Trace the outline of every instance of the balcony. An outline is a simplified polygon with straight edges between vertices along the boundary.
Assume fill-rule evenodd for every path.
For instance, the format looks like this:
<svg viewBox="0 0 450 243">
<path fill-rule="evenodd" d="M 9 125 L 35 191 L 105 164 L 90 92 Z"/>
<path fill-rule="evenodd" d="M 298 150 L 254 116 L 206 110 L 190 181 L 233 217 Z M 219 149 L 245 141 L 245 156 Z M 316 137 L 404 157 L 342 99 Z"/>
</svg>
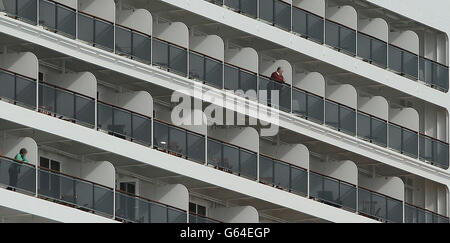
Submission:
<svg viewBox="0 0 450 243">
<path fill-rule="evenodd" d="M 116 37 L 115 40 L 115 50 L 117 54 L 126 56 L 144 63 L 150 64 L 151 62 L 152 55 L 151 51 L 152 47 L 152 37 L 146 34 L 121 25 L 116 24 L 116 28 L 115 33 Z"/>
<path fill-rule="evenodd" d="M 240 13 L 254 17 L 258 16 L 257 15 L 258 8 L 257 7 L 257 1 L 259 0 L 213 0 L 214 3 L 226 6 L 231 9 Z"/>
<path fill-rule="evenodd" d="M 419 80 L 421 80 L 432 87 L 444 91 L 442 92 L 447 92 L 449 88 L 449 70 L 448 66 L 443 65 L 439 63 L 420 56 L 419 63 Z"/>
<path fill-rule="evenodd" d="M 325 104 L 325 124 L 330 126 L 338 130 L 349 134 L 353 136 L 356 134 L 356 111 L 352 108 L 326 99 Z"/>
<path fill-rule="evenodd" d="M 97 104 L 98 108 L 97 109 L 97 118 L 98 122 L 97 126 L 99 130 L 105 131 L 112 135 L 149 146 L 151 145 L 151 136 L 152 122 L 151 118 L 126 109 L 102 102 L 98 101 Z"/>
<path fill-rule="evenodd" d="M 267 92 L 267 98 L 263 99 L 259 94 L 260 102 L 266 104 L 277 109 L 282 110 L 286 112 L 291 112 L 291 85 L 273 80 L 267 77 L 260 75 L 259 80 L 258 86 L 259 88 L 259 92 Z M 278 92 L 279 104 L 275 104 L 272 100 L 272 91 Z"/>
<path fill-rule="evenodd" d="M 259 163 L 259 174 L 260 182 L 274 187 L 279 189 L 288 191 L 305 197 L 308 193 L 307 187 L 308 185 L 308 173 L 306 169 L 292 165 L 282 161 L 268 157 L 270 156 L 260 155 Z"/>
<path fill-rule="evenodd" d="M 47 28 L 51 31 L 65 35 L 70 38 L 75 39 L 76 35 L 76 14 L 77 10 L 59 3 L 53 1 L 43 0 L 39 0 L 39 24 Z"/>
<path fill-rule="evenodd" d="M 358 38 L 357 36 L 358 44 L 358 51 L 357 49 L 358 56 L 364 60 L 369 62 L 382 68 L 387 68 L 387 54 L 388 44 L 381 40 L 364 33 L 358 31 Z"/>
<path fill-rule="evenodd" d="M 187 75 L 187 49 L 183 47 L 171 43 L 155 37 L 152 43 L 153 57 L 152 61 L 153 65 L 155 65 L 167 70 L 170 72 L 174 72 L 180 75 L 185 76 Z"/>
<path fill-rule="evenodd" d="M 434 212 L 425 209 L 409 204 L 405 203 L 405 223 L 449 223 L 449 218 L 438 214 Z"/>
<path fill-rule="evenodd" d="M 418 78 L 418 59 L 419 57 L 415 54 L 402 48 L 391 45 L 389 45 L 389 63 L 388 68 L 393 71 L 401 75 L 417 80 Z"/>
<path fill-rule="evenodd" d="M 357 130 L 358 137 L 383 147 L 387 147 L 387 133 L 388 125 L 387 127 L 388 122 L 382 119 L 376 117 L 372 115 L 359 111 L 357 118 L 358 123 Z"/>
<path fill-rule="evenodd" d="M 221 89 L 223 88 L 223 65 L 222 61 L 216 59 L 197 52 L 191 50 L 189 54 L 189 76 L 191 79 L 198 80 L 204 83 L 215 87 Z"/>
<path fill-rule="evenodd" d="M 208 138 L 207 152 L 208 160 L 208 165 L 211 165 L 220 170 L 248 178 L 252 180 L 257 180 L 257 153 L 248 150 L 231 144 L 214 139 Z"/>
<path fill-rule="evenodd" d="M 346 182 L 327 176 L 314 172 L 310 172 L 310 197 L 314 198 L 325 203 L 351 211 L 356 213 L 356 205 L 357 199 L 356 190 L 356 186 Z"/>
<path fill-rule="evenodd" d="M 399 200 L 383 195 L 379 193 L 368 190 L 360 187 L 358 190 L 358 213 L 369 216 L 384 222 L 395 223 L 403 223 L 403 203 Z"/>
<path fill-rule="evenodd" d="M 39 111 L 46 114 L 55 116 L 68 121 L 85 125 L 92 128 L 95 127 L 95 99 L 69 90 L 58 87 L 57 86 L 40 82 L 39 85 Z"/>
<path fill-rule="evenodd" d="M 300 116 L 318 123 L 323 125 L 324 119 L 324 99 L 321 97 L 303 90 L 296 88 L 294 88 L 292 92 L 292 109 L 293 113 Z"/>
<path fill-rule="evenodd" d="M 291 4 L 286 2 L 282 0 L 267 0 L 265 1 L 259 1 L 259 18 L 267 22 L 272 25 L 283 29 L 289 31 L 291 30 Z"/>
<path fill-rule="evenodd" d="M 350 28 L 338 23 L 326 19 L 325 24 L 325 44 L 326 44 L 338 50 L 350 54 L 348 55 L 356 56 L 356 31 Z"/>
<path fill-rule="evenodd" d="M 0 159 L 0 183 L 5 186 L 11 189 L 31 195 L 35 194 L 36 190 L 36 171 L 35 166 L 30 164 L 19 161 L 2 156 Z"/>
<path fill-rule="evenodd" d="M 241 90 L 245 92 L 254 90 L 255 92 L 257 89 L 257 74 L 251 71 L 226 63 L 224 67 L 224 88 L 227 90 L 233 90 L 231 91 Z"/>
<path fill-rule="evenodd" d="M 292 11 L 292 31 L 297 34 L 308 39 L 321 43 L 324 43 L 324 20 L 322 16 L 317 15 L 295 6 L 293 6 Z"/>
<path fill-rule="evenodd" d="M 16 73 L 14 73 L 4 69 L 0 69 L 0 80 L 2 84 L 2 88 L 0 90 L 0 98 L 18 105 L 24 106 L 28 108 L 35 109 L 36 107 L 36 80 L 31 78 L 26 77 Z"/>
</svg>

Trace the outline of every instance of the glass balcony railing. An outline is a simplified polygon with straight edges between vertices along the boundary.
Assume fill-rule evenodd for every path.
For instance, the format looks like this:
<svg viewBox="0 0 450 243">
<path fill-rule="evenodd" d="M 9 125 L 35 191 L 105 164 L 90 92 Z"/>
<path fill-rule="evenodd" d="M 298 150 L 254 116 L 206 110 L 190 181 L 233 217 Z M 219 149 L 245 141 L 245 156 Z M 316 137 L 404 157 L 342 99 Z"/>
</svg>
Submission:
<svg viewBox="0 0 450 243">
<path fill-rule="evenodd" d="M 221 89 L 223 88 L 223 62 L 199 53 L 198 52 L 190 51 L 189 56 L 189 77 L 192 79 L 198 80 L 215 87 Z"/>
<path fill-rule="evenodd" d="M 183 76 L 187 76 L 187 63 L 188 59 L 187 53 L 187 49 L 171 43 L 155 38 L 153 38 L 152 46 L 153 54 L 152 52 L 153 57 L 152 61 L 154 66 L 156 65 L 166 69 L 171 72 L 174 72 Z"/>
<path fill-rule="evenodd" d="M 322 43 L 324 42 L 324 18 L 296 7 L 292 7 L 292 28 L 293 32 L 312 40 Z"/>
<path fill-rule="evenodd" d="M 264 100 L 260 94 L 259 96 L 261 102 L 284 111 L 291 112 L 291 87 L 289 84 L 278 82 L 266 77 L 259 75 L 259 92 L 266 92 L 266 99 Z M 278 91 L 278 101 L 272 101 L 272 91 Z"/>
<path fill-rule="evenodd" d="M 133 59 L 136 59 L 142 62 L 150 64 L 151 62 L 151 43 L 152 41 L 150 36 L 141 32 L 122 26 L 116 24 L 116 29 L 115 36 L 116 34 L 115 43 L 115 49 L 116 53 L 130 57 Z"/>
<path fill-rule="evenodd" d="M 0 98 L 5 100 L 31 108 L 36 108 L 36 81 L 33 79 L 13 73 L 3 69 L 0 69 L 0 82 L 1 86 L 0 91 Z"/>
<path fill-rule="evenodd" d="M 341 51 L 343 51 L 351 55 L 356 55 L 356 31 L 352 29 L 337 23 L 333 22 L 329 20 L 326 20 L 325 25 L 325 43 Z"/>
<path fill-rule="evenodd" d="M 147 145 L 151 145 L 151 129 L 152 123 L 151 118 L 125 109 L 101 102 L 98 102 L 97 105 L 97 123 L 98 129 L 106 131 L 110 134 L 121 138 L 126 139 Z"/>
<path fill-rule="evenodd" d="M 351 135 L 356 135 L 356 112 L 355 110 L 344 105 L 343 105 L 327 100 L 325 102 L 325 124 Z"/>
<path fill-rule="evenodd" d="M 221 223 L 220 221 L 213 219 L 209 218 L 205 216 L 200 215 L 192 213 L 189 213 L 189 223 L 205 223 L 209 224 L 216 223 Z"/>
<path fill-rule="evenodd" d="M 285 2 L 281 0 L 265 0 L 263 1 L 259 1 L 259 18 L 263 20 L 268 22 L 273 25 L 289 31 L 291 30 L 291 4 Z"/>
<path fill-rule="evenodd" d="M 358 209 L 359 213 L 372 217 L 385 222 L 398 223 L 403 223 L 403 205 L 402 201 L 394 199 L 384 195 L 361 188 L 358 188 Z"/>
<path fill-rule="evenodd" d="M 307 193 L 308 178 L 308 174 L 307 170 L 269 157 L 260 154 L 259 177 L 261 183 L 268 184 L 277 188 L 291 192 L 299 195 L 306 196 L 308 192 Z"/>
<path fill-rule="evenodd" d="M 67 204 L 74 207 L 108 217 L 113 217 L 113 201 L 114 196 L 113 189 L 91 182 L 44 168 L 39 168 L 38 179 L 38 193 L 40 197 L 49 199 L 60 203 Z"/>
<path fill-rule="evenodd" d="M 428 210 L 415 206 L 405 203 L 405 223 L 449 223 L 449 218 Z"/>
<path fill-rule="evenodd" d="M 78 34 L 77 38 L 88 43 L 98 47 L 103 48 L 109 51 L 114 51 L 114 25 L 113 23 L 85 13 L 78 12 Z"/>
<path fill-rule="evenodd" d="M 213 2 L 217 4 L 222 5 L 222 4 L 238 12 L 252 17 L 255 18 L 257 17 L 257 8 L 258 0 L 213 0 Z"/>
<path fill-rule="evenodd" d="M 355 212 L 356 210 L 357 197 L 356 192 L 356 186 L 336 179 L 313 172 L 310 172 L 310 178 L 309 176 L 310 184 L 310 197 L 314 198 L 337 207 L 341 207 L 348 210 Z"/>
<path fill-rule="evenodd" d="M 383 68 L 387 68 L 387 43 L 376 38 L 370 36 L 364 33 L 358 32 L 358 44 L 357 55 L 365 60 L 370 62 Z"/>
<path fill-rule="evenodd" d="M 36 194 L 36 170 L 34 165 L 12 159 L 6 157 L 0 156 L 0 183 L 10 189 L 11 189 L 29 194 Z"/>
<path fill-rule="evenodd" d="M 294 88 L 292 94 L 292 112 L 305 118 L 321 124 L 323 124 L 324 120 L 324 99 L 321 97 L 296 88 Z"/>
<path fill-rule="evenodd" d="M 207 152 L 208 160 L 208 164 L 214 166 L 218 169 L 230 173 L 249 178 L 249 179 L 256 180 L 257 178 L 257 153 L 223 142 L 210 138 L 208 138 Z"/>
<path fill-rule="evenodd" d="M 76 10 L 56 2 L 47 0 L 39 0 L 39 24 L 46 27 L 51 30 L 68 36 L 71 38 L 76 38 Z"/>
<path fill-rule="evenodd" d="M 429 162 L 434 165 L 445 169 L 449 169 L 449 144 L 438 140 L 428 136 L 421 134 L 419 136 L 419 159 Z"/>
<path fill-rule="evenodd" d="M 162 204 L 154 201 L 116 190 L 115 201 L 115 214 L 118 219 L 126 222 L 139 223 L 187 223 L 187 216 L 186 211 Z"/>
<path fill-rule="evenodd" d="M 72 91 L 41 82 L 39 85 L 39 108 L 41 112 L 51 115 L 59 115 L 63 119 L 87 125 L 91 127 L 95 127 L 95 99 L 77 93 Z"/>
<path fill-rule="evenodd" d="M 203 135 L 192 132 L 179 127 L 174 126 L 164 122 L 155 120 L 154 123 L 154 146 L 158 149 L 162 151 L 167 152 L 173 155 L 181 157 L 197 162 L 204 164 L 205 162 L 205 136 Z"/>
<path fill-rule="evenodd" d="M 389 45 L 389 63 L 388 68 L 400 74 L 414 79 L 418 79 L 418 57 L 417 55 L 403 49 L 396 47 L 392 45 Z"/>
<path fill-rule="evenodd" d="M 35 0 L 3 0 L 1 5 L 0 3 L 0 10 L 5 12 L 11 16 L 15 17 L 30 23 L 35 24 L 37 23 L 37 1 Z"/>
<path fill-rule="evenodd" d="M 432 87 L 437 88 L 446 92 L 448 91 L 449 87 L 449 68 L 441 64 L 422 57 L 420 57 L 419 62 L 419 80 L 423 81 L 428 84 Z"/>
<path fill-rule="evenodd" d="M 254 73 L 235 66 L 229 64 L 225 64 L 224 73 L 224 85 L 225 89 L 230 90 L 236 91 L 237 90 L 241 90 L 245 92 L 254 90 L 256 95 L 257 88 L 257 75 Z"/>
<path fill-rule="evenodd" d="M 418 158 L 418 133 L 408 129 L 389 123 L 389 148 L 393 149 L 399 152 L 407 155 L 411 157 Z"/>
<path fill-rule="evenodd" d="M 371 142 L 380 146 L 387 147 L 387 121 L 380 119 L 368 114 L 358 111 L 357 120 L 357 135 L 358 137 Z"/>
</svg>

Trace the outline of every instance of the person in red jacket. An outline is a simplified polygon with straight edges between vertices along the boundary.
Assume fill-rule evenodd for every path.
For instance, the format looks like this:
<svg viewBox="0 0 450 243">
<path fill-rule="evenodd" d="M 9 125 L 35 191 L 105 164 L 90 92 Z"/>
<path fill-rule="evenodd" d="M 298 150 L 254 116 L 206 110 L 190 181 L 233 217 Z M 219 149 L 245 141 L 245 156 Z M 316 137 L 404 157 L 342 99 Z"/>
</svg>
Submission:
<svg viewBox="0 0 450 243">
<path fill-rule="evenodd" d="M 278 81 L 284 83 L 285 81 L 283 75 L 284 70 L 280 67 L 278 67 L 276 72 L 272 73 L 271 78 L 272 79 L 276 81 Z"/>
</svg>

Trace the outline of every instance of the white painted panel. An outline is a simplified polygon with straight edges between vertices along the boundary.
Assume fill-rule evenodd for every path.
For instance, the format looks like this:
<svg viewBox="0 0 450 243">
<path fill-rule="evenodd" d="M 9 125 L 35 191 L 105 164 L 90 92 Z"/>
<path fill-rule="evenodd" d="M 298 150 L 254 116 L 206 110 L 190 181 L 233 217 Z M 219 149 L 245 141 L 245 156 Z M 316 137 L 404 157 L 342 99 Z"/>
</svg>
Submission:
<svg viewBox="0 0 450 243">
<path fill-rule="evenodd" d="M 238 207 L 234 207 L 228 208 L 223 207 L 217 208 L 208 208 L 208 216 L 210 217 L 226 223 L 259 223 L 259 213 L 254 207 L 250 206 L 242 206 Z"/>
<path fill-rule="evenodd" d="M 323 0 L 293 0 L 293 5 L 297 7 L 301 8 L 308 11 L 320 16 L 324 17 L 325 15 L 325 1 Z"/>
<path fill-rule="evenodd" d="M 146 186 L 141 188 L 141 196 L 151 199 L 155 201 L 181 209 L 188 211 L 189 201 L 189 193 L 187 188 L 183 185 L 179 184 L 159 186 L 154 185 L 146 184 Z"/>
<path fill-rule="evenodd" d="M 132 29 L 139 31 L 148 35 L 152 35 L 153 21 L 152 15 L 151 14 L 148 10 L 144 9 L 134 9 L 132 10 L 117 10 L 117 24 L 119 24 Z"/>
<path fill-rule="evenodd" d="M 307 169 L 309 168 L 310 161 L 309 150 L 305 145 L 301 144 L 288 144 L 274 145 L 269 142 L 265 140 L 261 139 L 260 142 L 260 149 L 261 153 L 269 156 L 276 159 Z"/>
<path fill-rule="evenodd" d="M 224 61 L 225 54 L 224 53 L 224 43 L 221 37 L 220 37 L 216 35 L 208 35 L 206 36 L 191 36 L 189 42 L 190 40 L 190 44 L 189 47 L 193 50 L 222 61 Z"/>
<path fill-rule="evenodd" d="M 44 81 L 51 84 L 82 94 L 88 96 L 92 98 L 97 98 L 97 79 L 92 73 L 88 72 L 83 72 L 81 73 L 75 73 L 59 74 L 49 73 Z"/>
<path fill-rule="evenodd" d="M 418 36 L 415 32 L 408 30 L 407 31 L 389 32 L 389 43 L 401 48 L 402 48 L 411 52 L 418 55 L 419 53 L 419 40 Z"/>
<path fill-rule="evenodd" d="M 320 162 L 317 160 L 311 160 L 310 165 L 310 170 L 318 173 L 350 183 L 354 185 L 358 185 L 358 170 L 356 164 L 352 161 L 348 160 L 342 161 L 336 161 Z"/>
<path fill-rule="evenodd" d="M 259 73 L 265 76 L 270 77 L 273 72 L 276 72 L 278 67 L 281 67 L 284 72 L 283 75 L 285 79 L 285 83 L 292 84 L 292 80 L 293 70 L 291 65 L 288 61 L 284 60 L 267 60 L 269 59 L 263 57 L 260 64 Z"/>
<path fill-rule="evenodd" d="M 404 199 L 404 183 L 400 178 L 396 177 L 382 177 L 370 178 L 360 174 L 358 181 L 360 186 L 371 190 L 391 197 L 403 201 Z"/>
<path fill-rule="evenodd" d="M 388 115 L 389 108 L 387 100 L 383 97 L 381 96 L 365 97 L 359 96 L 358 105 L 358 110 L 359 110 L 385 120 L 389 120 Z"/>
<path fill-rule="evenodd" d="M 357 107 L 357 93 L 355 88 L 351 85 L 347 84 L 342 84 L 344 85 L 331 85 L 327 86 L 326 91 L 326 98 L 339 103 L 350 107 L 356 109 Z"/>
<path fill-rule="evenodd" d="M 2 155 L 10 158 L 14 159 L 16 155 L 20 152 L 20 149 L 25 148 L 28 152 L 26 156 L 30 164 L 36 165 L 38 161 L 38 148 L 36 143 L 32 138 L 28 137 L 5 136 L 2 140 L 2 146 L 0 146 L 2 149 Z"/>
<path fill-rule="evenodd" d="M 294 78 L 293 85 L 298 88 L 302 89 L 322 97 L 325 97 L 325 80 L 322 74 L 321 74 L 317 72 L 311 72 L 307 73 L 297 73 Z"/>
<path fill-rule="evenodd" d="M 351 28 L 355 30 L 357 29 L 357 14 L 356 10 L 352 7 L 348 5 L 344 5 L 346 6 L 340 6 L 328 7 L 326 10 L 326 18 L 333 21 L 341 24 L 347 27 Z"/>
<path fill-rule="evenodd" d="M 407 107 L 409 108 L 390 108 L 389 111 L 389 121 L 396 124 L 410 129 L 415 131 L 419 131 L 419 115 L 418 113 L 415 109 Z"/>
<path fill-rule="evenodd" d="M 78 0 L 78 10 L 85 13 L 113 22 L 115 21 L 115 5 L 114 0 Z"/>
<path fill-rule="evenodd" d="M 358 25 L 358 31 L 369 35 L 377 38 L 386 42 L 388 42 L 388 34 L 389 30 L 387 22 L 384 19 L 380 18 L 374 18 L 372 19 L 360 19 Z"/>
<path fill-rule="evenodd" d="M 154 36 L 163 40 L 176 44 L 185 48 L 187 48 L 189 43 L 189 32 L 187 26 L 183 23 L 179 22 L 163 23 L 159 23 L 153 22 L 154 27 L 153 25 Z"/>
<path fill-rule="evenodd" d="M 257 51 L 252 48 L 247 47 L 245 48 L 230 48 L 225 50 L 225 62 L 229 63 L 256 73 L 258 72 L 258 56 Z"/>
<path fill-rule="evenodd" d="M 72 8 L 75 9 L 77 8 L 77 0 L 54 0 L 54 1 L 62 4 Z"/>
<path fill-rule="evenodd" d="M 253 128 L 249 127 L 228 127 L 224 128 L 220 127 L 214 127 L 208 126 L 208 137 L 214 138 L 240 147 L 245 148 L 249 150 L 254 152 L 258 152 L 259 144 L 259 135 L 257 131 Z"/>
<path fill-rule="evenodd" d="M 25 52 L 21 53 L 16 53 L 0 54 L 0 67 L 13 72 L 35 79 L 39 78 L 38 77 L 38 59 L 33 53 L 29 52 Z"/>
<path fill-rule="evenodd" d="M 112 188 L 116 187 L 115 186 L 115 168 L 110 162 L 106 161 L 95 161 L 91 162 L 85 162 L 81 163 L 81 178 L 102 185 Z"/>
</svg>

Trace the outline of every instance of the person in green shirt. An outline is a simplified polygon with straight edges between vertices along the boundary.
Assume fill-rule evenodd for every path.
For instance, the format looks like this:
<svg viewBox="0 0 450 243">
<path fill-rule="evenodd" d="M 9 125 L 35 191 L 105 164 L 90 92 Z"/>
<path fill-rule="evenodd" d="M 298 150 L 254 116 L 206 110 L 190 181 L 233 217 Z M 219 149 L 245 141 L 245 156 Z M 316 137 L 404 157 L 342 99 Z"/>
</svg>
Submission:
<svg viewBox="0 0 450 243">
<path fill-rule="evenodd" d="M 28 163 L 29 162 L 26 157 L 27 153 L 27 150 L 25 148 L 21 148 L 23 149 L 20 149 L 19 153 L 15 156 L 15 159 L 19 161 L 26 162 Z"/>
<path fill-rule="evenodd" d="M 9 173 L 9 186 L 7 189 L 9 190 L 16 191 L 18 179 L 18 177 L 20 173 L 20 165 L 17 163 L 12 163 L 8 171 Z M 15 157 L 15 160 L 24 162 L 29 163 L 28 159 L 26 158 L 27 152 L 28 151 L 24 148 L 23 147 Z"/>
</svg>

